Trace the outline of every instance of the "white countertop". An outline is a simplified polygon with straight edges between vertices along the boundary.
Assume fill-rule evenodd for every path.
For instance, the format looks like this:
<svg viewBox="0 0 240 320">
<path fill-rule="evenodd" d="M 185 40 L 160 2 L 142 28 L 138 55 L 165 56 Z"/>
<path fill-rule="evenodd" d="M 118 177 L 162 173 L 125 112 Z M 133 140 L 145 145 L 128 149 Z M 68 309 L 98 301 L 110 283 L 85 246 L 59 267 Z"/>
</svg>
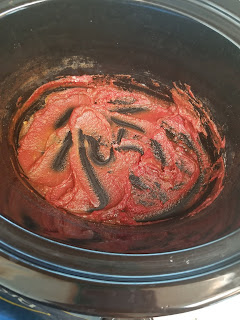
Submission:
<svg viewBox="0 0 240 320">
<path fill-rule="evenodd" d="M 237 295 L 229 298 L 223 301 L 219 302 L 207 307 L 197 310 L 175 315 L 159 317 L 158 317 L 154 319 L 169 320 L 240 320 L 240 294 Z"/>
</svg>

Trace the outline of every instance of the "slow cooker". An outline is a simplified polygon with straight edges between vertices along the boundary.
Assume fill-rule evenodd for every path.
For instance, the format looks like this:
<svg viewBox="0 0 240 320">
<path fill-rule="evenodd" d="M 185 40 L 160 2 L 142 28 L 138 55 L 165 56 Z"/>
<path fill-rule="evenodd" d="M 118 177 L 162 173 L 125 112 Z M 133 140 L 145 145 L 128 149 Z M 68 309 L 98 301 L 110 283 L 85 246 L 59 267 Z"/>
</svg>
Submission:
<svg viewBox="0 0 240 320">
<path fill-rule="evenodd" d="M 239 252 L 240 200 L 240 112 L 239 108 L 240 94 L 240 3 L 236 1 L 158 0 L 44 0 L 28 1 L 22 0 L 8 1 L 2 0 L 0 4 L 0 119 L 1 123 L 0 156 L 1 179 L 0 188 L 1 236 L 0 294 L 3 298 L 28 308 L 52 315 L 70 318 L 71 314 L 102 317 L 141 318 L 174 314 L 197 309 L 239 293 L 240 289 L 240 256 Z M 9 129 L 20 98 L 27 99 L 36 88 L 47 82 L 66 76 L 128 74 L 143 83 L 150 78 L 163 83 L 165 88 L 178 81 L 189 84 L 195 94 L 208 106 L 226 141 L 225 175 L 222 192 L 210 206 L 193 216 L 174 216 L 170 219 L 139 226 L 119 226 L 88 221 L 65 213 L 52 206 L 32 191 L 22 180 L 16 168 L 16 161 L 9 139 Z"/>
</svg>

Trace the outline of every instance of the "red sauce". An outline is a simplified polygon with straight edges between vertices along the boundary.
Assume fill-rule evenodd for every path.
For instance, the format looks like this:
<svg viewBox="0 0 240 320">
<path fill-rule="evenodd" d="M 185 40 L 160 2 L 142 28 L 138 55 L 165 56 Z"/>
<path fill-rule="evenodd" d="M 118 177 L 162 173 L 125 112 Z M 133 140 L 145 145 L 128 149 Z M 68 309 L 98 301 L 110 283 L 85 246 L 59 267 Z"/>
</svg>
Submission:
<svg viewBox="0 0 240 320">
<path fill-rule="evenodd" d="M 24 115 L 18 140 L 18 161 L 24 173 L 34 189 L 44 197 L 50 204 L 87 219 L 100 222 L 134 225 L 155 221 L 183 213 L 194 214 L 211 204 L 221 191 L 224 174 L 224 163 L 222 154 L 225 144 L 202 102 L 196 99 L 188 86 L 181 89 L 175 85 L 165 97 L 158 92 L 159 85 L 154 82 L 156 90 L 137 83 L 128 76 L 104 77 L 82 76 L 80 77 L 68 77 L 47 83 L 36 90 L 33 94 L 20 108 L 18 113 Z"/>
</svg>

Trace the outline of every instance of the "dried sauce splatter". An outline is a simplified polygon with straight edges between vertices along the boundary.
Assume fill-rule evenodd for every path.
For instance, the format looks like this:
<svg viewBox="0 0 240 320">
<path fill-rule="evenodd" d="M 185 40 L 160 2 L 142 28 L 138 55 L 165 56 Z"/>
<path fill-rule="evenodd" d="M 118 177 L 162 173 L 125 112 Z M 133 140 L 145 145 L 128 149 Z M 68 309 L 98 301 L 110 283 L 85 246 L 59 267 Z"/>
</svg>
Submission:
<svg viewBox="0 0 240 320">
<path fill-rule="evenodd" d="M 18 111 L 16 118 L 20 119 L 17 143 L 17 152 L 19 164 L 35 190 L 54 206 L 58 207 L 87 219 L 100 222 L 133 225 L 152 222 L 182 213 L 194 214 L 211 204 L 221 191 L 224 174 L 223 152 L 225 144 L 209 114 L 200 101 L 196 99 L 188 86 L 182 89 L 175 85 L 169 92 L 168 100 L 127 76 L 125 81 L 123 76 L 113 78 L 97 76 L 82 76 L 80 77 L 68 77 L 47 83 L 36 90 Z M 36 105 L 40 105 L 36 110 Z"/>
</svg>

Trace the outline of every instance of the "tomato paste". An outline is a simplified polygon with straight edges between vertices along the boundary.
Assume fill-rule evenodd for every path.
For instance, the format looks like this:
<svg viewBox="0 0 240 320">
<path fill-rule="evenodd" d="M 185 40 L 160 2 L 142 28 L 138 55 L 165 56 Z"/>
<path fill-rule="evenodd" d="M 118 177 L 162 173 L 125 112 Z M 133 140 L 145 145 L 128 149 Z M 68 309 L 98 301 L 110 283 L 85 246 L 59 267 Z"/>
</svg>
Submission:
<svg viewBox="0 0 240 320">
<path fill-rule="evenodd" d="M 194 214 L 211 204 L 221 191 L 224 174 L 224 143 L 207 109 L 199 99 L 195 98 L 189 86 L 177 86 L 175 83 L 168 93 L 163 94 L 159 84 L 153 82 L 151 87 L 138 83 L 129 76 L 86 76 L 62 78 L 39 87 L 26 102 L 19 107 L 18 113 L 23 115 L 18 136 L 17 156 L 22 171 L 34 189 L 52 205 L 73 214 L 93 221 L 116 224 L 139 225 L 182 214 Z"/>
</svg>

